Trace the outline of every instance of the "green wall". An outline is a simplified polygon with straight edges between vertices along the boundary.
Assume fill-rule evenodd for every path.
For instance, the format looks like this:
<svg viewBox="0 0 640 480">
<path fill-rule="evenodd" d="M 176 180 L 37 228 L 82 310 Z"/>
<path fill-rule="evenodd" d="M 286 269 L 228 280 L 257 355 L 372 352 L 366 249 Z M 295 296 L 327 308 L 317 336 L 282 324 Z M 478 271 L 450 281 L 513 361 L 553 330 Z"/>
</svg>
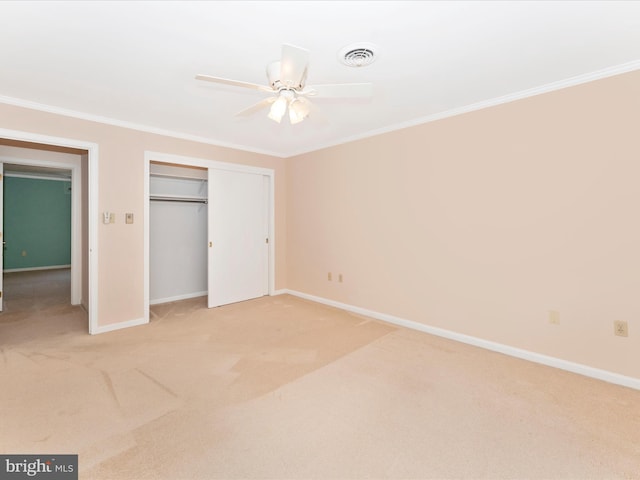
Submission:
<svg viewBox="0 0 640 480">
<path fill-rule="evenodd" d="M 4 250 L 4 270 L 64 265 L 69 265 L 71 261 L 71 197 L 70 190 L 72 184 L 68 181 L 50 180 L 4 176 L 4 240 L 6 244 Z"/>
</svg>

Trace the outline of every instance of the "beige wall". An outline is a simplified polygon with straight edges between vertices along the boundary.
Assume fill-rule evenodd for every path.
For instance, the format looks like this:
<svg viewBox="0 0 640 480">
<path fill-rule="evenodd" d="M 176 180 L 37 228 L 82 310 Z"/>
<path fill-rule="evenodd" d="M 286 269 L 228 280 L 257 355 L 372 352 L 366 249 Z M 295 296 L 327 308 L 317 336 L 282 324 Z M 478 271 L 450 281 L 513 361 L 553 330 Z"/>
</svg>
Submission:
<svg viewBox="0 0 640 480">
<path fill-rule="evenodd" d="M 99 224 L 99 326 L 143 317 L 143 163 L 145 150 L 272 168 L 276 171 L 276 289 L 287 288 L 629 376 L 640 378 L 640 223 L 638 219 L 640 165 L 637 128 L 640 123 L 640 73 L 634 72 L 284 160 L 0 104 L 0 127 L 99 144 L 99 210 L 116 212 L 119 221 L 114 225 Z M 630 338 L 613 337 L 612 322 L 617 319 L 629 321 Z M 548 310 L 560 311 L 560 325 L 548 322 Z M 137 223 L 125 226 L 121 215 L 133 211 Z M 337 274 L 344 274 L 344 283 L 337 283 Z M 334 282 L 326 281 L 331 270 Z"/>
<path fill-rule="evenodd" d="M 640 147 L 638 129 L 640 122 L 640 72 L 635 72 L 287 159 L 287 285 L 290 289 L 610 371 L 640 379 Z M 613 337 L 613 320 L 629 321 L 630 338 Z M 549 324 L 548 310 L 560 312 L 560 325 Z M 339 272 L 344 275 L 344 283 L 335 282 Z M 331 270 L 334 282 L 326 280 Z"/>
<path fill-rule="evenodd" d="M 0 128 L 8 129 L 95 143 L 99 145 L 99 210 L 115 212 L 117 216 L 117 224 L 105 225 L 100 221 L 98 229 L 98 326 L 140 319 L 144 316 L 143 293 L 144 280 L 143 257 L 144 150 L 275 169 L 276 253 L 276 289 L 284 288 L 286 284 L 285 250 L 286 246 L 285 167 L 286 162 L 282 159 L 127 129 L 8 105 L 0 104 Z M 123 216 L 125 212 L 132 212 L 136 221 L 133 225 L 125 225 Z"/>
</svg>

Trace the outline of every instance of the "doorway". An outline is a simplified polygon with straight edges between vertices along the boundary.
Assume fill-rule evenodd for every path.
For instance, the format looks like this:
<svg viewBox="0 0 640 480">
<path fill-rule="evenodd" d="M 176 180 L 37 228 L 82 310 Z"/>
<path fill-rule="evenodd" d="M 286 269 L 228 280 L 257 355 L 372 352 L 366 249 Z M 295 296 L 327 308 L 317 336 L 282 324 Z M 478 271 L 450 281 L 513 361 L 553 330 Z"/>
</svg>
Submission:
<svg viewBox="0 0 640 480">
<path fill-rule="evenodd" d="M 72 231 L 78 229 L 81 225 L 72 226 L 72 173 L 71 169 L 7 163 L 1 163 L 3 196 L 0 200 L 2 205 L 3 245 L 2 295 L 0 305 L 0 311 L 14 311 L 23 309 L 23 305 L 31 307 L 56 303 L 71 305 L 81 303 L 78 298 L 71 299 Z M 41 160 L 44 154 L 35 150 L 18 149 L 0 146 L 0 151 L 5 154 L 13 152 L 25 153 Z M 62 158 L 73 164 L 80 164 L 80 155 L 69 155 Z"/>
<path fill-rule="evenodd" d="M 70 171 L 71 195 L 71 248 L 69 277 L 70 287 L 70 303 L 74 305 L 82 305 L 87 312 L 88 333 L 97 333 L 97 194 L 97 178 L 98 146 L 91 143 L 12 130 L 0 129 L 0 148 L 2 152 L 0 160 L 26 170 L 50 169 Z M 62 158 L 69 155 L 77 157 L 77 162 L 68 162 Z"/>
</svg>

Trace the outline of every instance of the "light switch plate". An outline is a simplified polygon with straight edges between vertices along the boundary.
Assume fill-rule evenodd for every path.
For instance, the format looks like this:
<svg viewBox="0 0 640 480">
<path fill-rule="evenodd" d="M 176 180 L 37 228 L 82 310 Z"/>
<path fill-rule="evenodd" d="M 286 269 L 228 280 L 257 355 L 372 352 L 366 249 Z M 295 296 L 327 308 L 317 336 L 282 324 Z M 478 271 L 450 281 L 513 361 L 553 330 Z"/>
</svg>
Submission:
<svg viewBox="0 0 640 480">
<path fill-rule="evenodd" d="M 126 224 L 133 224 L 134 222 L 134 220 L 133 213 L 127 213 L 126 212 L 125 219 Z"/>
</svg>

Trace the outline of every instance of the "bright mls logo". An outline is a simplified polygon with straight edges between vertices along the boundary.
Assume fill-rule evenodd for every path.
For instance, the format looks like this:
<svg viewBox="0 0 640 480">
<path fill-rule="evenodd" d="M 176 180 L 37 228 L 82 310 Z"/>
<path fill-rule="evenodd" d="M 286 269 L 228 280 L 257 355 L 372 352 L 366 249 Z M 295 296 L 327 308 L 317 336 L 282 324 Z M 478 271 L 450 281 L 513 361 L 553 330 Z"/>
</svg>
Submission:
<svg viewBox="0 0 640 480">
<path fill-rule="evenodd" d="M 40 479 L 53 480 L 78 480 L 78 455 L 0 455 L 0 480 Z"/>
</svg>

